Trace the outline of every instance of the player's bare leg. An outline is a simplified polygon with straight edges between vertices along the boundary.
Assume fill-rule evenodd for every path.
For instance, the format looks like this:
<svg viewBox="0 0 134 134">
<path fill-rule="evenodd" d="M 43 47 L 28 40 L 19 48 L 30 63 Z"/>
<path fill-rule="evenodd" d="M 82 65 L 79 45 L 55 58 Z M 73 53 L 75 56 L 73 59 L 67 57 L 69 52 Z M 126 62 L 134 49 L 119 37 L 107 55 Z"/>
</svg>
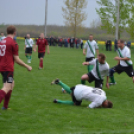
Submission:
<svg viewBox="0 0 134 134">
<path fill-rule="evenodd" d="M 85 85 L 86 80 L 89 80 L 89 78 L 87 74 L 84 74 L 81 78 L 81 84 Z"/>
<path fill-rule="evenodd" d="M 133 84 L 134 82 L 134 76 L 132 78 L 133 80 Z"/>
</svg>

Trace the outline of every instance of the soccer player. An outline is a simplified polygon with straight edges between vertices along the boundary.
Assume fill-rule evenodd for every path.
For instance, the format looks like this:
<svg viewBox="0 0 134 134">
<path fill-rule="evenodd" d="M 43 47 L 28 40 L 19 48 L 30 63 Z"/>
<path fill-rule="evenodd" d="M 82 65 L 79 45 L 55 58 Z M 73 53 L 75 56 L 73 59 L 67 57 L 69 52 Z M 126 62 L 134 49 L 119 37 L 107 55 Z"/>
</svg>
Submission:
<svg viewBox="0 0 134 134">
<path fill-rule="evenodd" d="M 38 45 L 38 58 L 40 59 L 39 68 L 39 69 L 43 69 L 43 59 L 45 55 L 46 50 L 47 48 L 47 53 L 49 54 L 50 53 L 49 48 L 48 42 L 47 41 L 44 37 L 44 33 L 41 33 L 40 36 L 41 37 L 37 40 L 36 45 L 34 49 L 35 53 Z"/>
<path fill-rule="evenodd" d="M 25 39 L 25 48 L 24 46 L 25 54 L 26 58 L 27 56 L 28 61 L 26 62 L 31 63 L 32 55 L 31 57 L 32 53 L 32 48 L 34 44 L 33 39 L 30 38 L 30 34 L 27 34 L 26 38 Z"/>
<path fill-rule="evenodd" d="M 86 62 L 89 62 L 92 61 L 95 57 L 96 52 L 98 56 L 99 52 L 99 48 L 95 40 L 93 40 L 93 35 L 91 35 L 90 34 L 89 39 L 84 45 L 83 50 L 83 55 L 86 55 Z M 93 65 L 88 65 L 87 68 L 88 68 L 88 72 L 89 72 L 93 69 Z M 87 49 L 87 53 L 86 51 Z"/>
<path fill-rule="evenodd" d="M 134 83 L 134 77 L 133 64 L 131 60 L 131 53 L 130 49 L 126 46 L 125 47 L 124 40 L 120 40 L 122 39 L 118 40 L 118 47 L 117 52 L 119 56 L 120 57 L 115 57 L 114 59 L 118 61 L 118 64 L 114 67 L 110 69 L 110 75 L 111 83 L 108 84 L 111 85 L 115 85 L 116 83 L 114 77 L 113 73 L 114 74 L 116 72 L 119 74 L 123 73 L 121 72 L 126 72 L 129 77 L 132 77 Z"/>
<path fill-rule="evenodd" d="M 5 38 L 7 37 L 5 37 L 3 32 L 1 32 L 1 34 L 0 41 L 1 41 Z"/>
<path fill-rule="evenodd" d="M 32 69 L 32 67 L 26 64 L 19 58 L 18 53 L 18 45 L 13 39 L 16 34 L 16 29 L 13 25 L 7 27 L 7 38 L 3 39 L 0 43 L 0 72 L 2 76 L 3 80 L 3 87 L 0 91 L 0 103 L 1 103 L 3 99 L 4 101 L 3 109 L 7 109 L 8 107 L 9 102 L 14 85 L 13 75 L 14 73 L 14 62 L 15 62 L 20 65 L 26 68 L 27 68 L 28 71 L 31 71 Z"/>
<path fill-rule="evenodd" d="M 91 101 L 91 104 L 89 104 L 88 108 L 97 108 L 101 107 L 106 108 L 112 108 L 113 106 L 112 102 L 108 100 L 107 101 L 106 93 L 102 90 L 98 88 L 95 88 L 79 84 L 71 88 L 67 85 L 63 83 L 58 79 L 55 80 L 51 82 L 53 83 L 50 84 L 55 84 L 59 85 L 66 90 L 67 93 L 71 95 L 72 99 L 72 101 L 63 101 L 55 99 L 53 102 L 56 103 L 68 104 L 73 105 L 77 105 L 77 106 L 81 105 L 83 99 L 84 100 Z"/>
<path fill-rule="evenodd" d="M 94 67 L 92 71 L 87 74 L 84 74 L 81 78 L 81 83 L 84 84 L 85 84 L 85 80 L 88 80 L 89 84 L 90 83 L 94 81 L 95 81 L 95 87 L 98 88 L 102 89 L 103 84 L 103 80 L 106 75 L 107 77 L 106 87 L 109 88 L 109 82 L 108 84 L 109 78 L 109 66 L 107 62 L 106 61 L 106 56 L 104 54 L 100 53 L 98 56 L 98 59 L 93 59 L 92 61 L 88 62 L 84 62 L 83 65 L 94 65 Z"/>
</svg>

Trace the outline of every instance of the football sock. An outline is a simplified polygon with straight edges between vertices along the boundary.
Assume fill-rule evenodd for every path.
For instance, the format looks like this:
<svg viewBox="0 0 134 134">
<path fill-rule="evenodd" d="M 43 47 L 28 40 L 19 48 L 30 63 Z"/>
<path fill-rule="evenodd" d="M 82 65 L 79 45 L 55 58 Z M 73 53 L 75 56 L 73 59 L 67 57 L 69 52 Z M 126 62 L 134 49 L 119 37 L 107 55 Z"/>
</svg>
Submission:
<svg viewBox="0 0 134 134">
<path fill-rule="evenodd" d="M 6 95 L 6 92 L 2 90 L 0 90 L 0 104 L 5 97 Z"/>
<path fill-rule="evenodd" d="M 110 78 L 112 83 L 116 83 L 115 82 L 114 76 L 111 76 Z"/>
<path fill-rule="evenodd" d="M 74 102 L 70 101 L 65 101 L 57 100 L 57 103 L 65 104 L 74 105 Z"/>
<path fill-rule="evenodd" d="M 11 96 L 12 90 L 11 90 L 6 94 L 4 102 L 4 108 L 6 108 L 7 110 L 8 106 Z"/>
<path fill-rule="evenodd" d="M 39 65 L 42 69 L 43 67 L 43 60 L 40 60 L 40 63 Z"/>
<path fill-rule="evenodd" d="M 65 84 L 60 81 L 59 80 L 58 86 L 59 84 L 62 88 L 63 87 L 64 90 L 69 94 L 71 94 L 73 92 L 71 91 L 69 86 Z"/>
<path fill-rule="evenodd" d="M 27 54 L 26 56 L 27 60 L 29 56 Z"/>
<path fill-rule="evenodd" d="M 32 56 L 30 54 L 29 59 L 32 60 Z"/>
<path fill-rule="evenodd" d="M 85 85 L 86 83 L 86 81 L 85 80 L 81 80 L 81 84 Z"/>
<path fill-rule="evenodd" d="M 88 65 L 87 68 L 88 68 L 88 72 L 89 72 L 93 69 L 93 65 Z"/>
</svg>

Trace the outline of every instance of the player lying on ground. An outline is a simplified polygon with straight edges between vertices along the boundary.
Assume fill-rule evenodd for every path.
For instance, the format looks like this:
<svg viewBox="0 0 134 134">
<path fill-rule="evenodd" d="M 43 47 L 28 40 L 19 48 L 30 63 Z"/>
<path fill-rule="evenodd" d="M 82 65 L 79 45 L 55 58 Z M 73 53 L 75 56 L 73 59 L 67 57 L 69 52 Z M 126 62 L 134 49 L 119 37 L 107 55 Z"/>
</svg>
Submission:
<svg viewBox="0 0 134 134">
<path fill-rule="evenodd" d="M 97 57 L 99 54 L 99 48 L 95 40 L 93 40 L 93 35 L 91 35 L 90 34 L 89 39 L 84 45 L 83 51 L 83 55 L 86 55 L 86 62 L 91 62 L 95 57 L 96 51 L 97 53 Z M 93 64 L 92 66 L 91 64 L 87 66 L 88 70 L 89 73 L 93 68 Z M 86 51 L 87 49 L 87 53 Z"/>
<path fill-rule="evenodd" d="M 30 34 L 26 34 L 28 35 L 25 37 L 25 45 L 24 49 L 25 51 L 25 55 L 28 60 L 28 61 L 26 62 L 31 63 L 32 57 L 32 48 L 34 44 L 34 43 L 33 39 L 30 38 Z"/>
<path fill-rule="evenodd" d="M 89 104 L 88 108 L 97 108 L 101 107 L 106 108 L 112 108 L 113 106 L 112 102 L 108 100 L 107 99 L 106 94 L 103 90 L 96 88 L 91 87 L 80 84 L 75 86 L 71 88 L 65 84 L 63 83 L 58 79 L 55 80 L 51 82 L 53 83 L 50 84 L 55 84 L 59 85 L 66 90 L 67 93 L 71 95 L 72 99 L 72 101 L 63 101 L 55 99 L 53 102 L 56 103 L 68 104 L 73 105 L 77 105 L 77 106 L 81 105 L 82 101 L 82 100 L 86 100 L 91 102 L 91 104 Z"/>
<path fill-rule="evenodd" d="M 114 59 L 118 61 L 118 64 L 114 67 L 110 69 L 110 75 L 111 83 L 108 84 L 111 85 L 115 85 L 116 83 L 114 79 L 114 75 L 112 75 L 116 72 L 119 74 L 123 72 L 126 72 L 129 77 L 132 77 L 134 83 L 134 77 L 133 64 L 131 60 L 131 53 L 130 49 L 126 46 L 125 45 L 123 40 L 118 40 L 118 47 L 117 52 L 119 56 L 120 57 L 115 57 Z"/>
<path fill-rule="evenodd" d="M 105 55 L 101 53 L 101 54 L 98 55 L 98 59 L 93 59 L 92 61 L 88 62 L 84 62 L 83 65 L 94 65 L 94 67 L 92 71 L 87 74 L 84 74 L 81 78 L 81 83 L 84 84 L 85 84 L 85 80 L 86 80 L 90 83 L 94 81 L 95 81 L 95 87 L 98 88 L 102 89 L 103 81 L 104 77 L 107 76 L 107 78 L 106 87 L 109 88 L 109 82 L 108 84 L 109 76 L 109 66 L 107 62 L 104 60 L 106 60 L 106 56 Z"/>
<path fill-rule="evenodd" d="M 48 42 L 47 41 L 44 37 L 44 35 L 42 32 L 40 35 L 40 38 L 37 40 L 36 45 L 34 49 L 35 53 L 38 45 L 38 58 L 40 59 L 39 68 L 39 69 L 43 69 L 43 57 L 44 59 L 46 48 L 47 50 L 48 55 L 50 53 L 49 48 Z"/>
<path fill-rule="evenodd" d="M 0 91 L 0 103 L 1 103 L 3 99 L 4 101 L 4 105 L 2 109 L 3 109 L 3 110 L 8 108 L 8 106 L 11 95 L 14 85 L 13 75 L 14 71 L 14 61 L 18 64 L 28 69 L 28 71 L 31 71 L 32 69 L 32 67 L 26 64 L 19 58 L 18 53 L 18 45 L 13 39 L 16 34 L 16 28 L 13 26 L 8 26 L 7 29 L 7 38 L 3 39 L 0 43 L 0 72 L 2 76 L 3 80 L 3 87 Z"/>
</svg>

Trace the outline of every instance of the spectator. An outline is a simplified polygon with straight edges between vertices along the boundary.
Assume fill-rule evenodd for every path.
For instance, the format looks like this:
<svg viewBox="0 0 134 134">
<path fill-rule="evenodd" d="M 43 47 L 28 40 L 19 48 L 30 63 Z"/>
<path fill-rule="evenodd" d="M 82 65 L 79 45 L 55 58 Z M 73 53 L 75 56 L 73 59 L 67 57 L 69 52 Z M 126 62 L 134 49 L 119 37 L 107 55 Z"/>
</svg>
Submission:
<svg viewBox="0 0 134 134">
<path fill-rule="evenodd" d="M 68 47 L 68 39 L 66 38 L 64 38 L 64 47 Z"/>
<path fill-rule="evenodd" d="M 81 42 L 81 40 L 79 39 L 77 39 L 76 44 L 76 48 L 78 49 Z"/>
<path fill-rule="evenodd" d="M 118 48 L 117 43 L 118 43 L 117 39 L 115 39 L 114 44 L 114 49 L 116 52 Z"/>
<path fill-rule="evenodd" d="M 131 46 L 131 41 L 128 41 L 127 43 L 127 47 L 130 48 Z"/>
<path fill-rule="evenodd" d="M 1 32 L 1 34 L 0 41 L 1 41 L 6 38 L 3 32 Z"/>
<path fill-rule="evenodd" d="M 81 38 L 80 40 L 81 44 L 80 42 L 81 48 L 82 50 L 83 48 L 83 40 Z"/>
<path fill-rule="evenodd" d="M 106 51 L 111 51 L 112 50 L 111 47 L 112 49 L 112 44 L 111 40 L 107 40 L 106 43 Z"/>
<path fill-rule="evenodd" d="M 75 40 L 75 38 L 73 36 L 70 40 L 70 48 L 74 48 Z"/>
</svg>

